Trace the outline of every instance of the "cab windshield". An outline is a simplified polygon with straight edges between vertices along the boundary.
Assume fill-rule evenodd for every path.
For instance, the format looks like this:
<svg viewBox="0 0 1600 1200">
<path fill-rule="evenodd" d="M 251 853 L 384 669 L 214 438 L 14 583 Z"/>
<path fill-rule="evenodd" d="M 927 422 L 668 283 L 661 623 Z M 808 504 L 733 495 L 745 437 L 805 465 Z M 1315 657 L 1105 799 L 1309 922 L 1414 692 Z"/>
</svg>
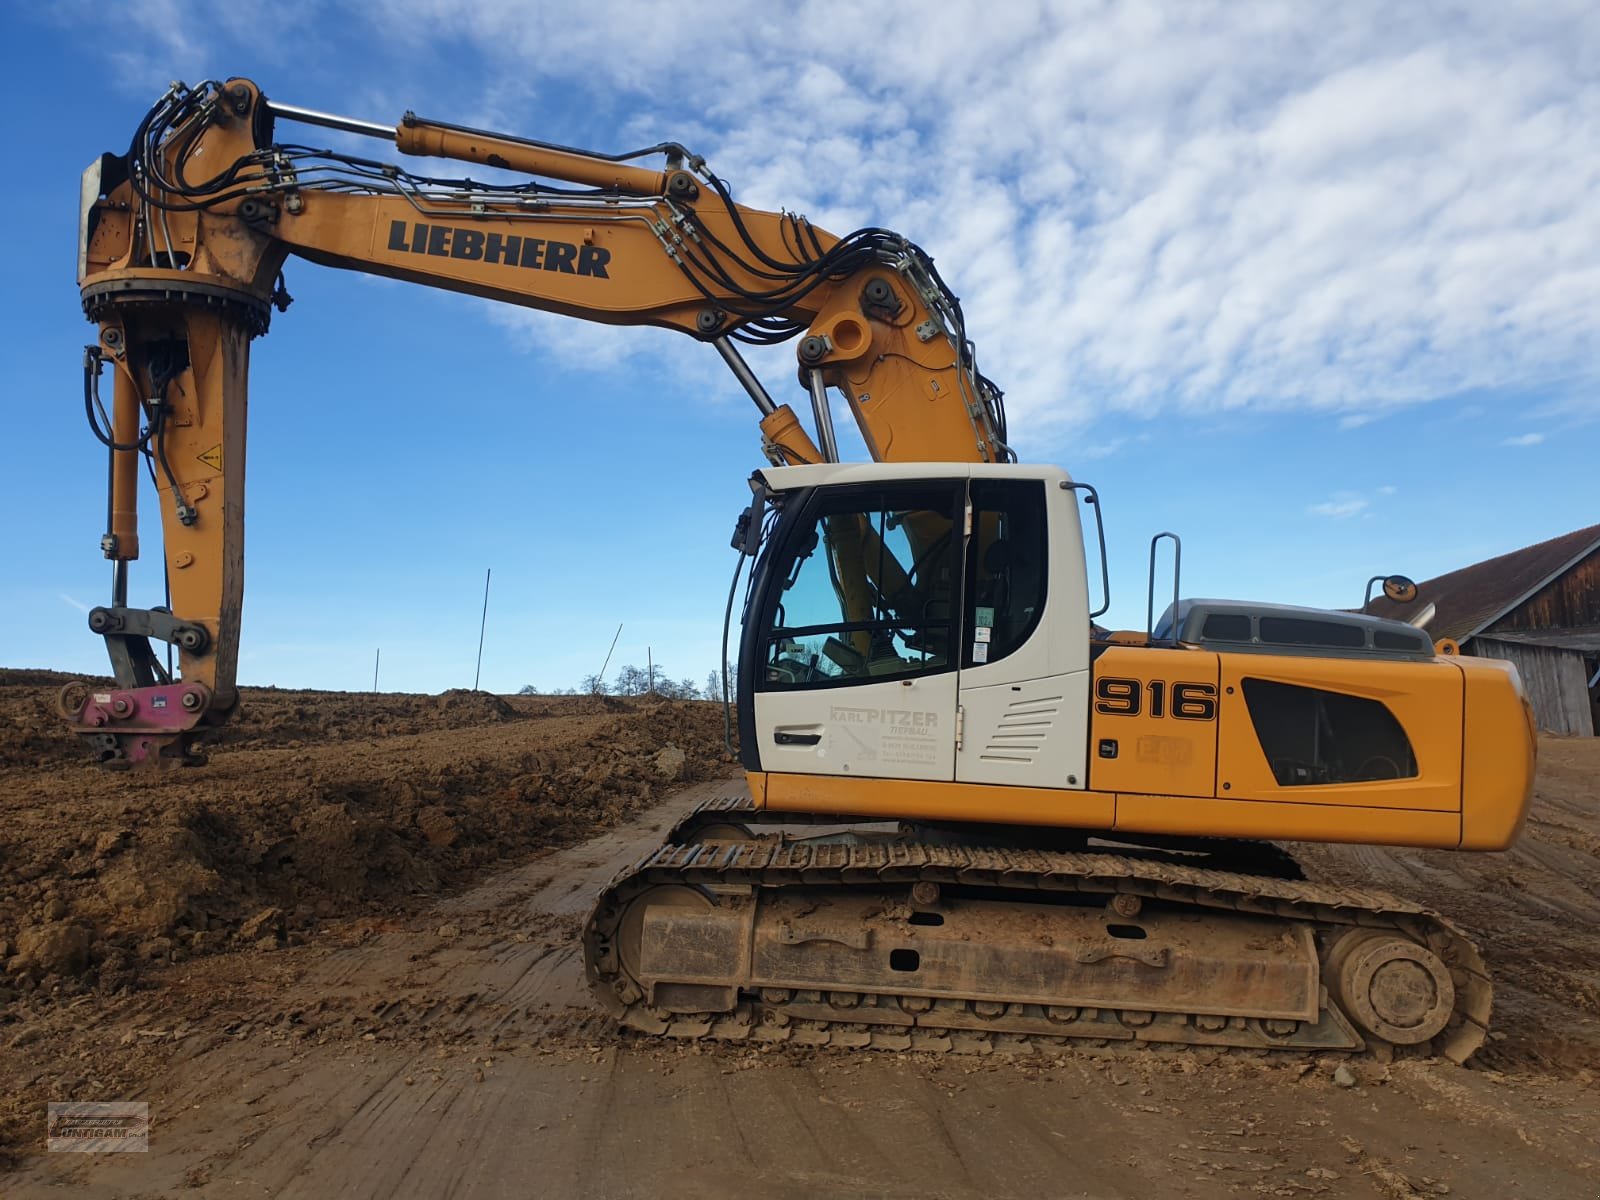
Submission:
<svg viewBox="0 0 1600 1200">
<path fill-rule="evenodd" d="M 960 489 L 951 485 L 921 484 L 817 492 L 771 566 L 783 572 L 764 637 L 762 664 L 764 688 L 784 688 L 928 673 L 953 667 L 960 580 L 957 523 L 963 513 Z"/>
</svg>

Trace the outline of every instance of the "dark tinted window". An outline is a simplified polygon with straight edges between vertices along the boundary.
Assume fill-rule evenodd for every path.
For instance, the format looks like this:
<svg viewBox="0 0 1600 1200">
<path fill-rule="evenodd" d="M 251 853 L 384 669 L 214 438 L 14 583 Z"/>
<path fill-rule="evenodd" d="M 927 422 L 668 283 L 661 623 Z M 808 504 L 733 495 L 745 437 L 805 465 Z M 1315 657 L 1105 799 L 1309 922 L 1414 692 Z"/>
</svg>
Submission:
<svg viewBox="0 0 1600 1200">
<path fill-rule="evenodd" d="M 967 639 L 963 651 L 963 665 L 980 665 L 1004 658 L 1022 645 L 1035 629 L 1044 606 L 1048 563 L 1044 482 L 1037 480 L 973 480 L 970 491 L 974 519 L 968 561 Z"/>
<path fill-rule="evenodd" d="M 1380 629 L 1374 632 L 1374 644 L 1379 649 L 1418 652 L 1424 653 L 1431 652 L 1431 643 L 1427 641 L 1425 634 L 1409 634 Z"/>
<path fill-rule="evenodd" d="M 1247 677 L 1241 685 L 1257 737 L 1278 783 L 1283 786 L 1331 784 L 1415 777 L 1418 772 L 1412 749 L 1401 725 L 1384 704 L 1368 698 Z"/>
<path fill-rule="evenodd" d="M 1213 639 L 1237 642 L 1247 642 L 1251 639 L 1250 619 L 1248 615 L 1215 613 L 1208 616 L 1204 623 L 1201 636 L 1206 639 Z"/>
<path fill-rule="evenodd" d="M 1340 648 L 1363 647 L 1365 643 L 1364 631 L 1358 627 L 1301 618 L 1262 616 L 1259 622 L 1261 642 L 1284 645 L 1308 645 Z"/>
</svg>

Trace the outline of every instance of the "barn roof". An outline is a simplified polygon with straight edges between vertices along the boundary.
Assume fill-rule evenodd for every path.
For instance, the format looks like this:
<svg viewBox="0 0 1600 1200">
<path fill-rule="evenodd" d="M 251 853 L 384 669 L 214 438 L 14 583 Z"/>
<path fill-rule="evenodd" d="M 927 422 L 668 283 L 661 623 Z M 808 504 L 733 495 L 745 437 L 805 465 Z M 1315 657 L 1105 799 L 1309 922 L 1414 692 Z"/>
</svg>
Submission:
<svg viewBox="0 0 1600 1200">
<path fill-rule="evenodd" d="M 1600 523 L 1459 569 L 1420 583 L 1416 601 L 1400 605 L 1380 595 L 1363 610 L 1379 616 L 1405 620 L 1433 603 L 1437 612 L 1426 628 L 1434 638 L 1450 638 L 1464 643 L 1549 584 L 1600 546 Z"/>
</svg>

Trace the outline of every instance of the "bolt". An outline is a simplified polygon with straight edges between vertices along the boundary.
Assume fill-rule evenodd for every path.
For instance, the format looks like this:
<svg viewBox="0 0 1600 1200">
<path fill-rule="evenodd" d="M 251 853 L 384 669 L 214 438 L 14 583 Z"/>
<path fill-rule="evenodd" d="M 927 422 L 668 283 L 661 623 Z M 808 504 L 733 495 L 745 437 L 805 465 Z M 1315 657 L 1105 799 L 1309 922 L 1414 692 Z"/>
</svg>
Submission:
<svg viewBox="0 0 1600 1200">
<path fill-rule="evenodd" d="M 1136 917 L 1142 909 L 1142 899 L 1136 895 L 1125 893 L 1118 893 L 1111 898 L 1110 906 L 1115 913 L 1126 918 Z"/>
<path fill-rule="evenodd" d="M 912 884 L 911 895 L 914 902 L 923 905 L 932 905 L 938 902 L 940 895 L 940 890 L 937 883 L 925 879 Z"/>
<path fill-rule="evenodd" d="M 813 363 L 820 361 L 827 353 L 830 347 L 826 338 L 818 335 L 811 335 L 802 340 L 798 348 L 798 355 L 802 362 Z"/>
<path fill-rule="evenodd" d="M 181 706 L 190 712 L 199 710 L 203 704 L 203 696 L 197 691 L 185 691 L 181 697 Z"/>
</svg>

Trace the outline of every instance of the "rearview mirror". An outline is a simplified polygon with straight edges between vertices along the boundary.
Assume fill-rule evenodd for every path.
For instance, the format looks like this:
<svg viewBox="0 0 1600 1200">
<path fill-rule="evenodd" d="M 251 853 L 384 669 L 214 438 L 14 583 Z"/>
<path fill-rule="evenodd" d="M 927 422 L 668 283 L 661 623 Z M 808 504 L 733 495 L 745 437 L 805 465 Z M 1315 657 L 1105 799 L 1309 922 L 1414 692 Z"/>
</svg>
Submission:
<svg viewBox="0 0 1600 1200">
<path fill-rule="evenodd" d="M 1416 583 L 1406 576 L 1396 574 L 1388 576 L 1383 582 L 1383 591 L 1385 596 L 1396 603 L 1409 603 L 1417 598 L 1418 590 Z"/>
</svg>

